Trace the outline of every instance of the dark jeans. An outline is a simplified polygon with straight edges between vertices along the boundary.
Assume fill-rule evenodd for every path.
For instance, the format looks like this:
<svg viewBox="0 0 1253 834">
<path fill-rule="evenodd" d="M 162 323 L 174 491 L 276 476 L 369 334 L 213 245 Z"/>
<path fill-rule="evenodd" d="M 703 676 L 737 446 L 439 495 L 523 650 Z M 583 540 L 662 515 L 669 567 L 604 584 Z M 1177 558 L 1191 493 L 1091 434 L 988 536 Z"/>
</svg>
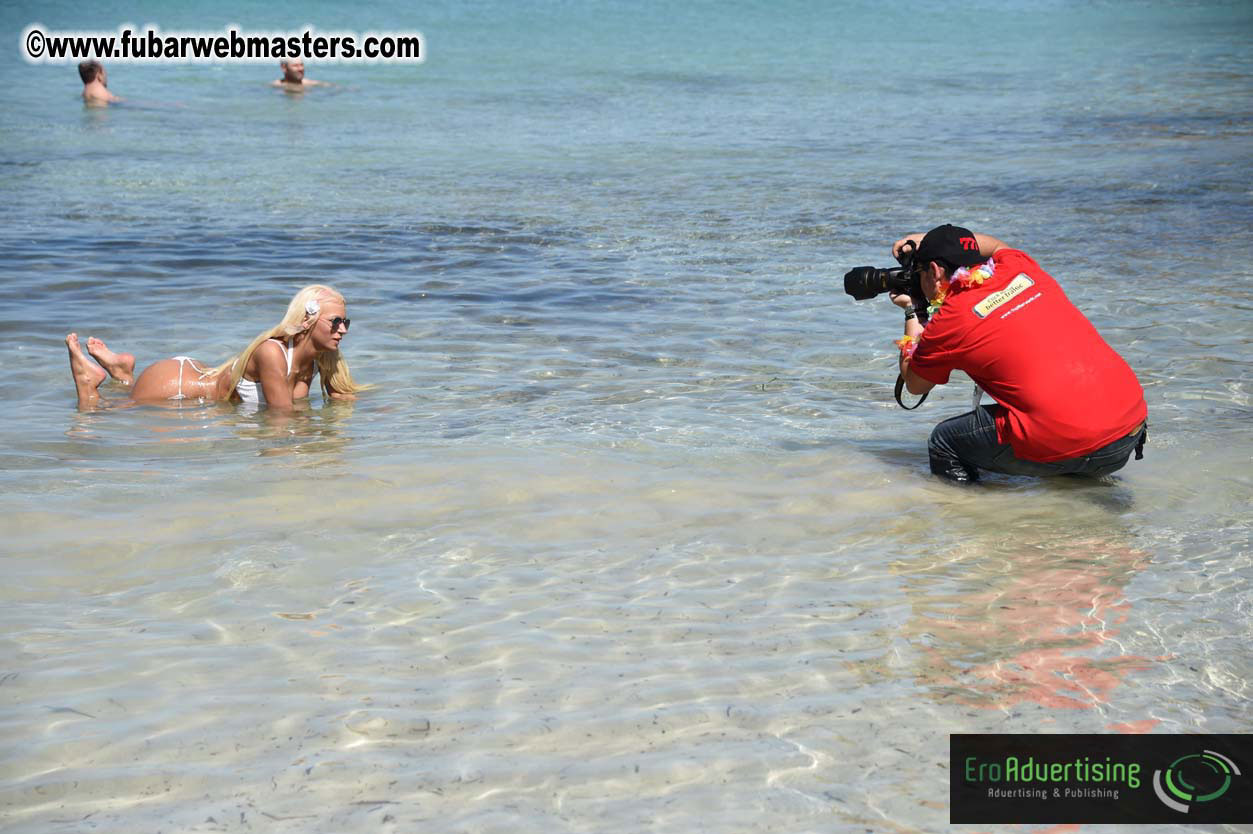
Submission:
<svg viewBox="0 0 1253 834">
<path fill-rule="evenodd" d="M 1147 436 L 1147 429 L 1143 428 L 1086 455 L 1066 460 L 1043 463 L 1016 458 L 1010 445 L 998 442 L 994 416 L 999 406 L 994 404 L 980 407 L 969 413 L 943 421 L 932 432 L 928 444 L 931 472 L 956 482 L 970 482 L 976 480 L 980 469 L 1007 474 L 1036 476 L 1081 475 L 1096 477 L 1110 474 L 1122 468 L 1134 450 L 1141 458 L 1143 441 Z"/>
</svg>

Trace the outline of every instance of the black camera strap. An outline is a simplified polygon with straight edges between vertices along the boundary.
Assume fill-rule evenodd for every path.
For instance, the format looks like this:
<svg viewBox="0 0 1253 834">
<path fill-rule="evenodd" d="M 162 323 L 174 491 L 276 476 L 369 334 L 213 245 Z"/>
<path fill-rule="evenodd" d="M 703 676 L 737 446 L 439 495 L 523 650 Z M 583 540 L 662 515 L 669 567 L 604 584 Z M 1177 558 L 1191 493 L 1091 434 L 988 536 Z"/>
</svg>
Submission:
<svg viewBox="0 0 1253 834">
<path fill-rule="evenodd" d="M 903 377 L 899 373 L 895 386 L 895 398 L 900 407 L 906 410 L 914 410 L 923 404 L 930 392 L 924 393 L 920 399 L 912 406 L 906 406 L 902 399 L 905 382 Z"/>
</svg>

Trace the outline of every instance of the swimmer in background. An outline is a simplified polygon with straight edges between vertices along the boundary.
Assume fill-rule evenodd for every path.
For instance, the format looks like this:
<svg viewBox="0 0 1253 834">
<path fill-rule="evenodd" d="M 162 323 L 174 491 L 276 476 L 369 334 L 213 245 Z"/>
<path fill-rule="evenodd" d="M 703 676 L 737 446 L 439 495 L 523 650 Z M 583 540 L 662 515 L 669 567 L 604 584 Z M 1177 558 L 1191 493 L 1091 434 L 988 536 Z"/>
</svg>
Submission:
<svg viewBox="0 0 1253 834">
<path fill-rule="evenodd" d="M 110 92 L 107 87 L 107 72 L 99 61 L 93 59 L 79 62 L 78 69 L 83 84 L 82 97 L 86 105 L 98 107 L 106 106 L 111 103 L 121 102 L 122 99 Z"/>
<path fill-rule="evenodd" d="M 305 78 L 304 64 L 302 59 L 297 58 L 280 62 L 280 66 L 283 72 L 283 77 L 272 82 L 272 86 L 282 89 L 287 92 L 299 92 L 309 87 L 318 86 L 328 86 L 327 82 L 319 81 Z"/>
<path fill-rule="evenodd" d="M 292 299 L 281 322 L 262 332 L 240 353 L 215 368 L 207 368 L 186 355 L 156 362 L 134 377 L 135 359 L 132 354 L 114 352 L 100 339 L 88 338 L 87 351 L 100 365 L 91 362 L 83 352 L 76 333 L 67 334 L 66 342 L 80 410 L 92 408 L 100 401 L 99 386 L 108 376 L 128 387 L 135 402 L 154 403 L 191 399 L 205 402 L 226 401 L 268 406 L 272 410 L 290 413 L 296 400 L 308 398 L 315 372 L 319 374 L 324 399 L 352 399 L 364 387 L 354 382 L 338 346 L 350 327 L 343 297 L 331 287 L 312 285 L 301 289 Z"/>
</svg>

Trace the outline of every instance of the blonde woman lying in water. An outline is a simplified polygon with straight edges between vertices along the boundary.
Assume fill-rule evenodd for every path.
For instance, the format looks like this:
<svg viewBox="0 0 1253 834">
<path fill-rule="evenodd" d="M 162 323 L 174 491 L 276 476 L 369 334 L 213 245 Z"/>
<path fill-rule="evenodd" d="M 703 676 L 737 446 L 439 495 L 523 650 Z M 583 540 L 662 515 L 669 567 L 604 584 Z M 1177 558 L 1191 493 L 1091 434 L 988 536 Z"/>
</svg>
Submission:
<svg viewBox="0 0 1253 834">
<path fill-rule="evenodd" d="M 363 387 L 354 383 L 338 346 L 350 327 L 343 296 L 328 286 L 313 285 L 301 289 L 291 301 L 281 322 L 259 334 L 245 350 L 215 368 L 206 368 L 190 357 L 180 356 L 155 362 L 134 378 L 135 356 L 112 351 L 100 339 L 88 338 L 87 351 L 100 365 L 93 363 L 84 354 L 75 332 L 68 335 L 66 341 L 80 408 L 90 408 L 100 400 L 98 388 L 108 376 L 127 386 L 134 401 L 150 403 L 191 399 L 265 405 L 274 410 L 291 411 L 294 401 L 308 397 L 315 371 L 319 374 L 325 398 L 350 399 Z"/>
</svg>

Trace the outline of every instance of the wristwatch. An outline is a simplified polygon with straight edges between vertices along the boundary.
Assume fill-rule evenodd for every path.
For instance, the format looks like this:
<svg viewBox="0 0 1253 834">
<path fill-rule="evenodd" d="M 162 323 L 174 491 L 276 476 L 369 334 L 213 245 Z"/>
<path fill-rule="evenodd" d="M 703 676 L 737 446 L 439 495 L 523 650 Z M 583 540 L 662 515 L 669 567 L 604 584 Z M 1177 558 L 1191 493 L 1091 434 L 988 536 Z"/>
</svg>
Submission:
<svg viewBox="0 0 1253 834">
<path fill-rule="evenodd" d="M 906 320 L 915 319 L 917 318 L 916 309 L 912 304 L 902 309 L 904 310 L 904 316 Z"/>
</svg>

